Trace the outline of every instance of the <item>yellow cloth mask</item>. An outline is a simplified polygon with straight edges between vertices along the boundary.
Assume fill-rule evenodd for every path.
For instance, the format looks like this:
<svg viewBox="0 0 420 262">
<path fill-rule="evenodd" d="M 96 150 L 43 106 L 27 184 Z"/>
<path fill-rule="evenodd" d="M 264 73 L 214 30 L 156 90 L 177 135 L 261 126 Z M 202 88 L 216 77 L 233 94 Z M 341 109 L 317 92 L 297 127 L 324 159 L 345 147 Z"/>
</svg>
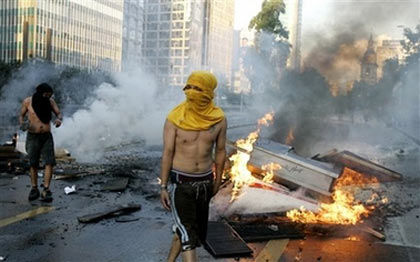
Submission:
<svg viewBox="0 0 420 262">
<path fill-rule="evenodd" d="M 200 91 L 191 88 L 184 91 L 186 95 L 186 100 L 174 108 L 168 115 L 168 120 L 177 126 L 185 130 L 208 130 L 210 127 L 224 119 L 224 115 L 223 110 L 213 104 L 214 90 L 218 84 L 216 78 L 212 73 L 205 71 L 195 71 L 188 78 L 186 85 L 195 86 L 199 87 L 202 91 Z"/>
</svg>

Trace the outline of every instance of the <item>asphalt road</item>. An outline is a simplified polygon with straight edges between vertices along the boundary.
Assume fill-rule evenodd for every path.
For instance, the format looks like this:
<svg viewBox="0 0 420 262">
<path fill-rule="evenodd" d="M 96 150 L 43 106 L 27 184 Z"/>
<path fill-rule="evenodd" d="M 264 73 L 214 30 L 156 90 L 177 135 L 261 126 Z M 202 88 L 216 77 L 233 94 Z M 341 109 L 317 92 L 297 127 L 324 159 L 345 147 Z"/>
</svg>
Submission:
<svg viewBox="0 0 420 262">
<path fill-rule="evenodd" d="M 98 175 L 93 175 L 71 180 L 54 180 L 51 187 L 55 200 L 50 204 L 45 204 L 37 200 L 30 204 L 27 199 L 29 188 L 29 175 L 12 176 L 0 173 L 0 255 L 5 261 L 80 262 L 101 261 L 105 262 L 122 261 L 164 261 L 171 241 L 171 229 L 172 223 L 170 214 L 162 209 L 159 202 L 157 181 L 159 162 L 159 148 L 152 149 L 148 157 L 136 157 L 135 149 L 126 150 L 129 156 L 114 165 L 119 166 L 119 171 Z M 389 215 L 383 227 L 387 240 L 383 242 L 374 238 L 351 238 L 351 236 L 308 236 L 302 240 L 289 240 L 278 261 L 326 261 L 330 262 L 377 261 L 402 261 L 415 262 L 420 261 L 420 195 L 418 191 L 420 184 L 420 174 L 417 168 L 420 158 L 418 149 L 410 147 L 409 141 L 400 145 L 410 148 L 404 156 L 392 154 L 398 148 L 396 143 L 384 148 L 366 147 L 388 153 L 382 155 L 366 151 L 364 155 L 380 163 L 386 164 L 405 175 L 402 183 L 383 185 L 398 212 Z M 122 223 L 116 222 L 116 218 L 108 218 L 92 224 L 82 224 L 78 222 L 77 217 L 96 212 L 124 203 L 138 203 L 143 207 L 129 216 L 137 221 Z M 198 249 L 199 261 L 254 261 L 264 251 L 270 253 L 267 242 L 249 243 L 254 252 L 253 257 L 237 259 L 233 258 L 216 259 L 202 248 Z M 104 192 L 99 189 L 107 181 L 124 175 L 121 170 L 127 170 L 131 177 L 129 187 L 122 192 Z M 64 194 L 64 188 L 75 184 L 78 192 L 68 195 Z M 231 137 L 246 131 L 230 130 Z M 392 130 L 387 130 L 391 135 L 396 136 Z M 323 148 L 334 145 L 332 141 Z"/>
</svg>

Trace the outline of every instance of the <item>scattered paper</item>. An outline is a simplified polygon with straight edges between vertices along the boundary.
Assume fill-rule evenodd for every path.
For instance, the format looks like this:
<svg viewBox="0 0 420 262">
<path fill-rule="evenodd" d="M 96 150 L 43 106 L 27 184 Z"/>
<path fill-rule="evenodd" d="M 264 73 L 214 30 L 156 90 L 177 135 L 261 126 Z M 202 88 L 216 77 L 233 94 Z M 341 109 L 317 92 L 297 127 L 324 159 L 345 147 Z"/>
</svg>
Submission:
<svg viewBox="0 0 420 262">
<path fill-rule="evenodd" d="M 76 192 L 76 185 L 72 185 L 71 187 L 68 186 L 64 188 L 65 195 L 66 194 L 68 194 L 66 195 Z"/>
</svg>

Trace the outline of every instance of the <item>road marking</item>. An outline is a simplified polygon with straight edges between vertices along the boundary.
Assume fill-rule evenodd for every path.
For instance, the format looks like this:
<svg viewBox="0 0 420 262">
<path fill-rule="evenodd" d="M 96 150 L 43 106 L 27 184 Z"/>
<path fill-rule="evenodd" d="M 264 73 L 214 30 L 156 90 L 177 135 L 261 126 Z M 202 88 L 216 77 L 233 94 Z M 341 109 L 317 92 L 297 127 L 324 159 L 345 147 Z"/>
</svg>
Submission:
<svg viewBox="0 0 420 262">
<path fill-rule="evenodd" d="M 255 260 L 255 262 L 278 262 L 284 251 L 289 241 L 289 239 L 281 239 L 279 240 L 271 240 L 267 243 L 263 249 L 258 255 Z"/>
<path fill-rule="evenodd" d="M 25 219 L 37 216 L 42 214 L 47 213 L 55 209 L 54 207 L 44 206 L 43 207 L 39 207 L 35 209 L 27 211 L 17 215 L 7 218 L 0 220 L 0 228 L 8 225 L 22 220 Z"/>
</svg>

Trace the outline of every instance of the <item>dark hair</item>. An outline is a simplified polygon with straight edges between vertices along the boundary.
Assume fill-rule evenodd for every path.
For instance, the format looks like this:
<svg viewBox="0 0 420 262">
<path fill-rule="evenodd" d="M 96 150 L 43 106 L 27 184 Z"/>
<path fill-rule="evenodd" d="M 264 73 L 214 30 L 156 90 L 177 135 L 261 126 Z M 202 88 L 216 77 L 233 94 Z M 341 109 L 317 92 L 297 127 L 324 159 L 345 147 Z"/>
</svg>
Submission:
<svg viewBox="0 0 420 262">
<path fill-rule="evenodd" d="M 36 92 L 41 94 L 46 93 L 53 93 L 52 87 L 48 84 L 46 83 L 43 83 L 39 84 L 36 88 Z"/>
</svg>

